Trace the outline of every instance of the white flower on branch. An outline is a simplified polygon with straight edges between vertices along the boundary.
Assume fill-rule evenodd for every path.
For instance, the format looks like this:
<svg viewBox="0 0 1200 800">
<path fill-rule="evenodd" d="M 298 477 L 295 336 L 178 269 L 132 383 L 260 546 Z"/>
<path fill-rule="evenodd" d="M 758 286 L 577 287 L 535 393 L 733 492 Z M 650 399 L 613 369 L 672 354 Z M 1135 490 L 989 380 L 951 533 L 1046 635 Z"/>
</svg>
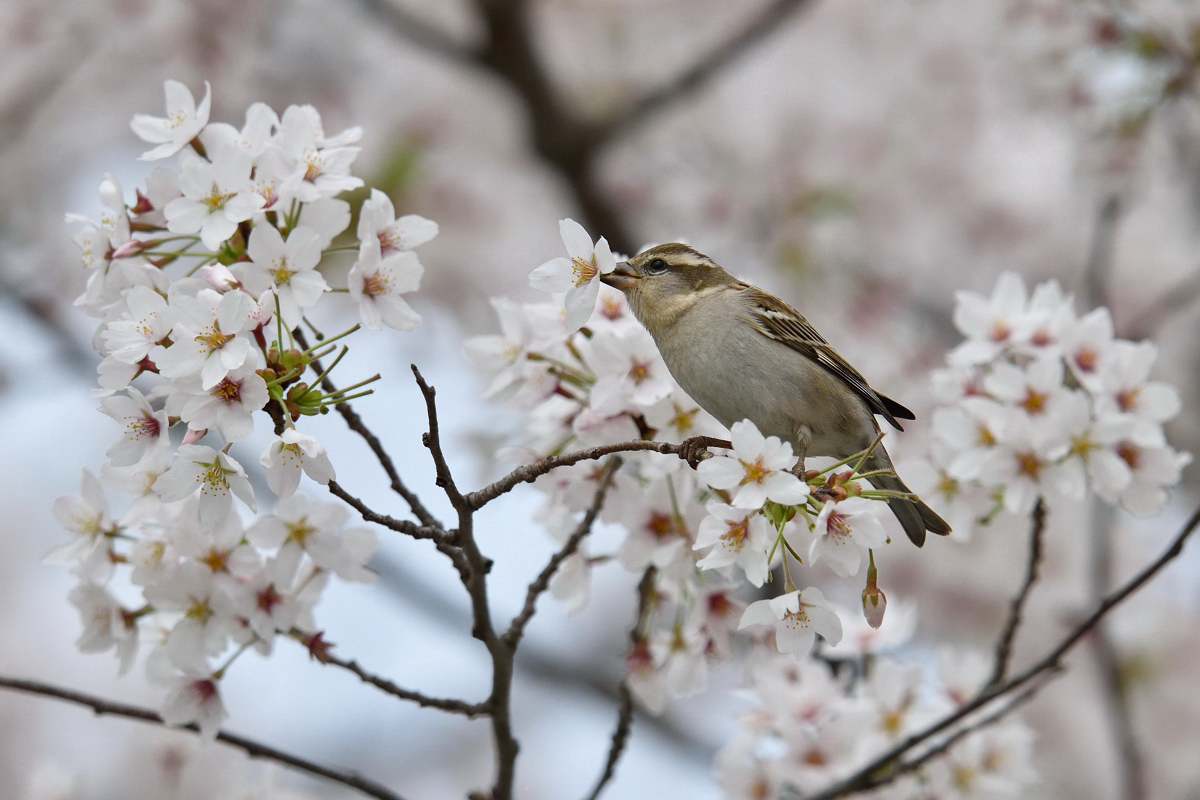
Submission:
<svg viewBox="0 0 1200 800">
<path fill-rule="evenodd" d="M 142 139 L 158 146 L 142 154 L 141 160 L 160 160 L 174 155 L 200 134 L 208 123 L 211 104 L 211 86 L 205 81 L 205 95 L 198 106 L 189 88 L 177 81 L 167 79 L 164 83 L 167 116 L 163 118 L 140 114 L 135 115 L 131 122 L 132 131 Z"/>
<path fill-rule="evenodd" d="M 52 509 L 57 520 L 74 536 L 72 540 L 51 550 L 45 557 L 47 561 L 62 563 L 76 561 L 81 563 L 81 574 L 96 583 L 105 583 L 112 574 L 112 564 L 109 554 L 108 537 L 117 534 L 118 527 L 111 517 L 108 502 L 100 483 L 90 471 L 83 469 L 80 477 L 81 491 L 80 496 L 61 496 L 55 500 Z"/>
<path fill-rule="evenodd" d="M 279 498 L 287 498 L 294 494 L 299 484 L 301 471 L 323 486 L 337 477 L 324 447 L 316 438 L 299 432 L 294 428 L 287 428 L 280 437 L 263 452 L 259 462 L 264 469 L 268 485 Z"/>
<path fill-rule="evenodd" d="M 284 324 L 290 329 L 299 325 L 305 309 L 313 307 L 330 288 L 324 278 L 316 268 L 322 257 L 321 237 L 311 228 L 300 226 L 293 229 L 285 241 L 277 228 L 264 222 L 255 226 L 250 235 L 246 251 L 250 261 L 239 263 L 237 273 L 245 287 L 256 295 L 273 288 Z"/>
<path fill-rule="evenodd" d="M 81 653 L 101 653 L 114 648 L 119 660 L 119 674 L 124 676 L 128 672 L 136 656 L 138 643 L 136 622 L 133 616 L 127 614 L 115 597 L 105 588 L 86 581 L 76 586 L 68 595 L 68 601 L 78 609 L 84 628 L 76 644 Z"/>
<path fill-rule="evenodd" d="M 155 481 L 154 489 L 164 502 L 173 502 L 185 499 L 200 491 L 199 518 L 204 529 L 211 530 L 223 524 L 232 510 L 232 499 L 234 494 L 252 510 L 256 509 L 253 490 L 241 465 L 226 454 L 204 445 L 182 445 L 178 450 L 170 468 Z"/>
<path fill-rule="evenodd" d="M 211 289 L 203 289 L 194 298 L 178 292 L 173 295 L 170 302 L 178 320 L 172 331 L 173 342 L 170 347 L 154 350 L 152 354 L 160 373 L 167 378 L 177 378 L 200 373 L 202 389 L 212 389 L 232 370 L 241 366 L 254 357 L 250 340 L 238 335 L 248 328 L 254 300 L 242 291 L 228 292 L 222 295 Z"/>
<path fill-rule="evenodd" d="M 774 538 L 770 523 L 757 510 L 751 511 L 740 509 L 715 501 L 709 501 L 707 505 L 708 515 L 700 524 L 694 548 L 698 550 L 711 547 L 706 556 L 695 564 L 701 569 L 717 569 L 736 564 L 742 568 L 748 581 L 756 587 L 761 587 L 769 574 L 767 551 Z"/>
<path fill-rule="evenodd" d="M 167 683 L 168 691 L 163 701 L 161 712 L 164 722 L 170 726 L 184 726 L 194 723 L 199 727 L 202 739 L 213 741 L 219 732 L 221 725 L 228 715 L 221 698 L 218 681 L 211 676 L 186 674 L 172 679 Z"/>
<path fill-rule="evenodd" d="M 256 159 L 266 150 L 275 129 L 279 124 L 278 114 L 265 103 L 257 102 L 247 108 L 244 127 L 240 130 L 227 123 L 215 122 L 208 125 L 199 133 L 200 140 L 207 151 L 212 152 L 226 148 L 234 148 L 246 152 L 252 159 Z"/>
<path fill-rule="evenodd" d="M 698 470 L 700 479 L 715 489 L 737 491 L 731 504 L 739 508 L 760 508 L 769 500 L 786 505 L 791 505 L 804 502 L 809 494 L 809 486 L 788 471 L 798 461 L 789 444 L 776 437 L 763 437 L 752 422 L 744 420 L 731 426 L 734 456 L 716 456 L 701 463 Z"/>
<path fill-rule="evenodd" d="M 214 251 L 236 232 L 239 223 L 250 219 L 265 203 L 264 198 L 253 190 L 250 179 L 252 160 L 247 152 L 232 147 L 219 150 L 212 154 L 211 162 L 189 152 L 183 155 L 179 180 L 182 197 L 170 201 L 163 210 L 171 233 L 198 234 L 206 247 Z"/>
<path fill-rule="evenodd" d="M 334 503 L 322 503 L 301 495 L 293 495 L 280 501 L 274 515 L 262 517 L 246 533 L 252 543 L 266 549 L 277 549 L 281 568 L 294 573 L 306 553 L 318 567 L 333 572 L 345 580 L 366 583 L 373 582 L 377 574 L 364 566 L 378 550 L 378 541 L 373 530 L 362 528 L 341 529 L 350 516 L 344 506 Z"/>
<path fill-rule="evenodd" d="M 615 270 L 616 260 L 604 236 L 594 243 L 584 227 L 570 218 L 559 222 L 559 231 L 569 256 L 556 258 L 536 268 L 530 275 L 530 286 L 539 290 L 554 293 L 565 293 L 566 321 L 568 332 L 575 332 L 585 325 L 595 309 L 600 286 L 599 276 Z"/>
<path fill-rule="evenodd" d="M 394 207 L 390 197 L 383 191 L 373 188 L 369 199 L 363 203 L 360 213 L 357 231 L 360 242 L 373 238 L 379 240 L 382 257 L 386 257 L 396 252 L 411 250 L 430 241 L 438 235 L 439 229 L 436 222 L 414 214 L 405 215 L 396 220 Z"/>
<path fill-rule="evenodd" d="M 964 366 L 989 362 L 1008 346 L 1027 341 L 1035 325 L 1026 313 L 1026 291 L 1023 279 L 1015 273 L 1004 273 L 999 279 L 990 299 L 972 292 L 961 291 L 956 293 L 955 326 L 968 338 L 947 357 L 951 364 Z"/>
<path fill-rule="evenodd" d="M 378 239 L 368 239 L 361 242 L 358 258 L 347 277 L 349 294 L 358 304 L 364 326 L 377 330 L 383 325 L 402 331 L 412 330 L 421 323 L 421 318 L 400 295 L 417 291 L 425 269 L 414 252 L 402 251 L 383 257 Z"/>
<path fill-rule="evenodd" d="M 883 503 L 860 497 L 848 497 L 840 502 L 829 500 L 825 502 L 815 522 L 814 532 L 815 536 L 809 550 L 810 563 L 814 563 L 824 558 L 834 572 L 843 578 L 858 574 L 864 549 L 881 547 L 887 542 L 887 535 L 878 516 L 884 507 Z"/>
<path fill-rule="evenodd" d="M 266 383 L 256 372 L 252 365 L 244 365 L 231 370 L 212 387 L 203 389 L 197 376 L 188 376 L 176 380 L 168 405 L 168 410 L 188 423 L 189 429 L 196 431 L 215 428 L 227 442 L 239 441 L 248 438 L 254 431 L 253 413 L 262 409 L 269 399 Z"/>
<path fill-rule="evenodd" d="M 811 649 L 817 634 L 835 646 L 842 638 L 842 623 L 836 612 L 817 587 L 808 587 L 802 590 L 796 590 L 769 600 L 759 600 L 748 606 L 739 624 L 739 629 L 754 625 L 773 627 L 778 650 L 782 653 L 792 653 L 799 657 L 805 655 Z"/>
<path fill-rule="evenodd" d="M 271 143 L 273 148 L 284 157 L 290 172 L 280 186 L 279 197 L 285 202 L 294 199 L 305 204 L 323 198 L 328 198 L 364 185 L 362 179 L 352 176 L 349 171 L 361 148 L 345 146 L 361 138 L 361 128 L 352 128 L 331 139 L 325 137 L 319 112 L 313 106 L 288 106 L 281 119 L 278 129 Z"/>
<path fill-rule="evenodd" d="M 175 314 L 163 296 L 148 286 L 132 286 L 125 294 L 125 300 L 128 311 L 119 318 L 111 321 L 102 328 L 101 337 L 105 348 L 113 358 L 127 364 L 137 364 L 147 357 L 151 349 L 166 339 L 175 323 Z"/>
<path fill-rule="evenodd" d="M 112 465 L 118 467 L 134 465 L 152 456 L 154 451 L 169 446 L 167 410 L 155 411 L 141 392 L 132 387 L 128 387 L 125 395 L 114 395 L 100 399 L 101 407 L 104 413 L 123 426 L 122 437 L 105 452 Z"/>
</svg>

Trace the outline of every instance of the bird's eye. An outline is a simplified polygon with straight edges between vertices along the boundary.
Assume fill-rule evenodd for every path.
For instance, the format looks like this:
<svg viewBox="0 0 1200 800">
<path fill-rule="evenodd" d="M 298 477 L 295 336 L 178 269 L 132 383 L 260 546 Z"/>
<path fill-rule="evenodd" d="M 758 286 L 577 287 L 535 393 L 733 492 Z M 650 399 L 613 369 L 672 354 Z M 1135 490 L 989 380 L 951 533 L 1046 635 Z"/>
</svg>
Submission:
<svg viewBox="0 0 1200 800">
<path fill-rule="evenodd" d="M 660 274 L 666 271 L 667 265 L 663 259 L 657 258 L 650 261 L 646 266 L 646 271 L 651 274 Z"/>
</svg>

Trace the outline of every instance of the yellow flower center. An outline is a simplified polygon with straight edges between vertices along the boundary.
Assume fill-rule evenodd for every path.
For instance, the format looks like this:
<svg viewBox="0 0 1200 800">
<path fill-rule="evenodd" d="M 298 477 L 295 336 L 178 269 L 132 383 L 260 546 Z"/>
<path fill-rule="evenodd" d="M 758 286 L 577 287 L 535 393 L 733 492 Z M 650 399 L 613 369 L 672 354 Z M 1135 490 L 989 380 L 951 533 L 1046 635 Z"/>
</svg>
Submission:
<svg viewBox="0 0 1200 800">
<path fill-rule="evenodd" d="M 575 286 L 582 286 L 594 279 L 599 272 L 598 268 L 594 262 L 594 254 L 590 262 L 578 257 L 572 257 L 571 261 L 572 263 L 573 281 Z"/>
</svg>

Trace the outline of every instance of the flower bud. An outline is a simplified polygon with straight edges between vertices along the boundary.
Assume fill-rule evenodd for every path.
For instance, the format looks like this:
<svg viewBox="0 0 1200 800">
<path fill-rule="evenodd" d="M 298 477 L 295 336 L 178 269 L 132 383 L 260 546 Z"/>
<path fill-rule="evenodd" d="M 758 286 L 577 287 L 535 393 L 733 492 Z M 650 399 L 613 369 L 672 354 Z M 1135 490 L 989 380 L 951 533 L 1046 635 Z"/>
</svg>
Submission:
<svg viewBox="0 0 1200 800">
<path fill-rule="evenodd" d="M 112 251 L 110 258 L 114 260 L 126 258 L 136 255 L 142 251 L 149 243 L 143 240 L 130 239 Z"/>
<path fill-rule="evenodd" d="M 201 429 L 193 429 L 189 428 L 182 442 L 183 445 L 190 445 L 195 443 L 202 439 L 207 433 L 207 428 Z"/>
<path fill-rule="evenodd" d="M 886 609 L 887 602 L 886 595 L 875 586 L 869 586 L 863 590 L 862 599 L 864 615 L 868 623 L 872 628 L 877 629 L 881 626 Z"/>
<path fill-rule="evenodd" d="M 239 281 L 227 267 L 221 264 L 203 266 L 200 272 L 203 279 L 214 289 L 222 293 L 230 291 L 239 286 Z"/>
</svg>

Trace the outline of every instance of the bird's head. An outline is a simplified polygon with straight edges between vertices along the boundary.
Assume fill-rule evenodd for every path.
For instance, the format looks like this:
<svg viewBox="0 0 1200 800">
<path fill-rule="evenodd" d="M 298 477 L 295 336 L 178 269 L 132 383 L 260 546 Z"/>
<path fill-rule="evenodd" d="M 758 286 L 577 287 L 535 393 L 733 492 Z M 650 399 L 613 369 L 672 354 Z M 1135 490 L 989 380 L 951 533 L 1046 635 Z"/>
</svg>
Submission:
<svg viewBox="0 0 1200 800">
<path fill-rule="evenodd" d="M 613 271 L 600 277 L 603 282 L 623 292 L 633 313 L 652 333 L 675 320 L 709 291 L 718 291 L 736 282 L 732 276 L 707 256 L 682 243 L 669 243 L 648 248 L 627 261 L 618 263 Z"/>
</svg>

